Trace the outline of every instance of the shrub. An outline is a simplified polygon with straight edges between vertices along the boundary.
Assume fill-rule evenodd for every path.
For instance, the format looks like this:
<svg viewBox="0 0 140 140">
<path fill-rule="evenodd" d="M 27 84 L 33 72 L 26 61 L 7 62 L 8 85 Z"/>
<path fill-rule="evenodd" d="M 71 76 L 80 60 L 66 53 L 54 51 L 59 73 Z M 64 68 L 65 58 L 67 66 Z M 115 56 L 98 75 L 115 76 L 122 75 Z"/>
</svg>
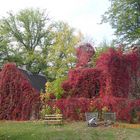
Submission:
<svg viewBox="0 0 140 140">
<path fill-rule="evenodd" d="M 61 86 L 62 82 L 66 79 L 64 76 L 63 78 L 59 78 L 55 80 L 52 82 L 47 82 L 46 85 L 46 93 L 48 94 L 56 96 L 53 98 L 60 99 L 62 97 L 63 93 L 63 88 Z"/>
</svg>

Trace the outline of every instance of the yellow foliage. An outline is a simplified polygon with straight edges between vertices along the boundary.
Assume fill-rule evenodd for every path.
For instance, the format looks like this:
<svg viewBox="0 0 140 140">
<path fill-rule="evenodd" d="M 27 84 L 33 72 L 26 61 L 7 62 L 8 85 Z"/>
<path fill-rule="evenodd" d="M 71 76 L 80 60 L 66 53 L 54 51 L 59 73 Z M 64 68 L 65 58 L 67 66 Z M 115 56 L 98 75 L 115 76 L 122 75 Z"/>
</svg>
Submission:
<svg viewBox="0 0 140 140">
<path fill-rule="evenodd" d="M 44 105 L 50 98 L 50 93 L 41 93 L 40 96 L 41 101 Z"/>
<path fill-rule="evenodd" d="M 109 111 L 108 107 L 104 106 L 102 109 L 103 112 L 105 112 Z"/>
<path fill-rule="evenodd" d="M 51 82 L 46 82 L 45 87 L 45 89 L 46 93 L 50 93 L 52 89 L 52 85 Z"/>
</svg>

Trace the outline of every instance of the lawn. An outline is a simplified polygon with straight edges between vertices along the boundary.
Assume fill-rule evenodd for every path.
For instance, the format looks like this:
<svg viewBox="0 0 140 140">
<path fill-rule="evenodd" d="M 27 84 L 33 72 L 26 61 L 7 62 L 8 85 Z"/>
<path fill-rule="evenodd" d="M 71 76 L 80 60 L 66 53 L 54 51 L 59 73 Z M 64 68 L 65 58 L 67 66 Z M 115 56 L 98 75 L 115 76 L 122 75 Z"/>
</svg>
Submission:
<svg viewBox="0 0 140 140">
<path fill-rule="evenodd" d="M 7 121 L 4 121 L 0 122 L 0 140 L 139 140 L 140 138 L 140 127 L 138 128 L 131 128 L 133 127 L 126 128 L 120 127 L 122 128 L 110 127 L 99 127 L 95 128 L 87 127 L 86 123 L 84 122 L 78 122 L 68 123 L 62 126 L 48 126 L 44 124 L 45 123 L 41 121 L 33 122 L 17 122 Z"/>
</svg>

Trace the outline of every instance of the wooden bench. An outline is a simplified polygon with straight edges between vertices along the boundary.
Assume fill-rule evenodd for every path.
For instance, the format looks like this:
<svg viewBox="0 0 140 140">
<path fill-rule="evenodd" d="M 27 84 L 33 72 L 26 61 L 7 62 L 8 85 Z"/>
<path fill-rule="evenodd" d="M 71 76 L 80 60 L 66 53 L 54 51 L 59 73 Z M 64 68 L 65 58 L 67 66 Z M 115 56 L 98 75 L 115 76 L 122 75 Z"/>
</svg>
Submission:
<svg viewBox="0 0 140 140">
<path fill-rule="evenodd" d="M 55 124 L 53 125 L 59 124 L 63 124 L 63 115 L 61 114 L 51 114 L 47 115 L 46 113 L 44 120 L 45 118 L 45 122 L 48 124 L 53 124 L 51 125 Z"/>
</svg>

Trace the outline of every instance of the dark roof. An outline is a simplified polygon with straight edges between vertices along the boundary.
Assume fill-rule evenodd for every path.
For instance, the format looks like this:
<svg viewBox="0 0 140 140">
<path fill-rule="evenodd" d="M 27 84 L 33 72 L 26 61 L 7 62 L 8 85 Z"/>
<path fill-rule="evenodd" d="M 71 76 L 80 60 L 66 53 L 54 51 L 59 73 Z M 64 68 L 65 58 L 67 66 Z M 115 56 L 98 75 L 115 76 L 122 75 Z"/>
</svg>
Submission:
<svg viewBox="0 0 140 140">
<path fill-rule="evenodd" d="M 34 74 L 26 70 L 24 70 L 20 68 L 18 69 L 26 76 L 33 87 L 40 92 L 41 91 L 45 92 L 45 84 L 47 81 L 46 77 L 44 75 L 38 74 Z"/>
</svg>

